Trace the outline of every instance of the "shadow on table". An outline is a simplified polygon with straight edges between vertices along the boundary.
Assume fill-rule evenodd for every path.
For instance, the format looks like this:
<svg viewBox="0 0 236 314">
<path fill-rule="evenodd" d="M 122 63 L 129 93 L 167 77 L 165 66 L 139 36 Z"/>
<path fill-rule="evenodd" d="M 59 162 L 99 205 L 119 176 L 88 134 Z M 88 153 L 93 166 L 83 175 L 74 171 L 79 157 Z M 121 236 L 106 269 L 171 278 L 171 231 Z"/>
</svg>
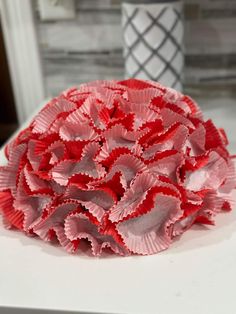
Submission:
<svg viewBox="0 0 236 314">
<path fill-rule="evenodd" d="M 47 310 L 43 310 L 20 308 L 22 309 L 10 307 L 1 307 L 0 305 L 0 313 L 3 314 L 96 314 L 93 312 L 69 311 Z"/>
</svg>

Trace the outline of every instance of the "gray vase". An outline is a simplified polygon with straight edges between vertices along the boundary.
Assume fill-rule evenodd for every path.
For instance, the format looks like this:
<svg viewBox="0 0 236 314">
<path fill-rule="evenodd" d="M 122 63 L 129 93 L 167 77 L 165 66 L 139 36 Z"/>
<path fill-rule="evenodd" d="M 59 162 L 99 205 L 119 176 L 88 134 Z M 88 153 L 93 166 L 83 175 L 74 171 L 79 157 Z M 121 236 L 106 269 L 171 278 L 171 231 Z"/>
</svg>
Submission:
<svg viewBox="0 0 236 314">
<path fill-rule="evenodd" d="M 184 36 L 183 13 L 183 6 L 181 1 L 160 1 L 150 0 L 145 2 L 144 0 L 128 0 L 123 2 L 122 7 L 122 21 L 124 44 L 125 72 L 126 78 L 130 77 L 158 81 L 163 84 L 174 88 L 182 92 L 182 85 L 184 61 L 183 36 Z"/>
</svg>

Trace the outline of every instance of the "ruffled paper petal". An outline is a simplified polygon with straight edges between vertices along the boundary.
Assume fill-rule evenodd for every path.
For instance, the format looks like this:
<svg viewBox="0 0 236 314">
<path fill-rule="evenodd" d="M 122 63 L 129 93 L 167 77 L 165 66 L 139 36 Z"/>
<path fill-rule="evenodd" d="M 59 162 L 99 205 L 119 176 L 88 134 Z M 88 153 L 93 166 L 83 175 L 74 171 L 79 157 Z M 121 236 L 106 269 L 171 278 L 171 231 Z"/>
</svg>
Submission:
<svg viewBox="0 0 236 314">
<path fill-rule="evenodd" d="M 141 80 L 136 79 L 132 78 L 122 81 L 119 81 L 118 84 L 119 84 L 118 87 L 119 89 L 119 86 L 124 86 L 130 89 L 138 90 L 142 90 L 148 88 L 152 88 L 154 84 L 154 82 Z M 126 90 L 126 88 L 123 89 Z"/>
<path fill-rule="evenodd" d="M 48 241 L 50 238 L 49 230 L 57 226 L 60 226 L 61 224 L 69 213 L 77 208 L 78 206 L 77 204 L 69 203 L 63 203 L 61 204 L 50 209 L 50 210 L 46 216 L 46 217 L 42 216 L 39 218 L 29 226 L 29 229 L 32 229 L 34 233 L 38 235 L 42 240 Z"/>
<path fill-rule="evenodd" d="M 181 154 L 175 151 L 167 151 L 163 154 L 156 155 L 156 157 L 154 160 L 147 164 L 148 170 L 154 174 L 159 175 L 164 175 L 170 178 L 175 182 L 177 181 L 177 169 L 183 158 Z"/>
<path fill-rule="evenodd" d="M 98 135 L 92 127 L 88 124 L 80 124 L 80 125 L 67 122 L 67 123 L 63 125 L 60 129 L 59 133 L 61 138 L 62 139 L 66 141 L 78 141 L 76 140 L 85 141 L 85 140 L 90 141 L 95 140 L 98 136 Z"/>
<path fill-rule="evenodd" d="M 109 219 L 113 222 L 117 222 L 121 220 L 134 212 L 138 206 L 146 197 L 146 192 L 152 187 L 157 184 L 157 179 L 153 176 L 147 173 L 143 173 L 139 175 L 138 175 L 124 195 L 121 199 L 115 206 L 111 208 L 109 216 Z"/>
<path fill-rule="evenodd" d="M 131 155 L 125 154 L 127 155 L 122 155 L 116 159 L 112 165 L 111 164 L 109 175 L 110 176 L 114 175 L 117 172 L 121 172 L 125 179 L 128 187 L 133 178 L 135 177 L 138 172 L 142 172 L 147 171 L 147 166 L 139 159 L 138 158 Z"/>
<path fill-rule="evenodd" d="M 50 104 L 49 104 L 36 116 L 34 125 L 33 132 L 37 133 L 41 133 L 41 134 L 48 130 L 49 126 L 55 121 L 57 117 L 62 111 L 65 112 L 69 112 L 75 109 L 76 109 L 76 107 L 74 103 L 70 102 L 64 98 L 62 97 L 55 100 Z"/>
<path fill-rule="evenodd" d="M 62 185 L 68 185 L 68 179 L 74 175 L 79 173 L 86 174 L 95 178 L 98 178 L 103 176 L 105 172 L 104 168 L 100 165 L 94 161 L 94 159 L 100 147 L 97 143 L 93 142 L 84 147 L 81 159 L 80 161 L 74 160 L 66 160 L 61 162 L 54 167 L 51 172 L 52 178 L 58 183 Z"/>
<path fill-rule="evenodd" d="M 181 125 L 176 125 L 176 127 L 171 130 L 169 130 L 161 135 L 157 138 L 156 139 L 156 143 L 146 148 L 142 156 L 146 159 L 151 159 L 159 152 L 163 152 L 169 150 L 174 150 L 181 151 L 183 148 L 187 139 L 189 134 L 188 130 L 185 126 Z M 163 137 L 164 134 L 167 135 Z"/>
<path fill-rule="evenodd" d="M 159 89 L 153 88 L 145 88 L 147 89 L 140 90 L 128 89 L 125 95 L 124 95 L 127 100 L 129 101 L 131 108 L 128 107 L 130 110 L 136 113 L 138 113 L 138 111 L 134 109 L 139 107 L 138 104 L 143 105 L 148 105 L 150 102 L 150 100 L 156 97 L 161 95 L 162 93 Z M 132 109 L 133 106 L 133 111 Z"/>
<path fill-rule="evenodd" d="M 192 117 L 197 118 L 201 120 L 203 119 L 203 115 L 199 107 L 195 101 L 190 97 L 186 95 L 185 94 L 177 104 L 179 106 L 187 113 L 192 116 Z"/>
<path fill-rule="evenodd" d="M 52 195 L 48 194 L 38 191 L 34 193 L 30 191 L 28 186 L 27 183 L 24 173 L 22 172 L 20 176 L 16 194 L 13 204 L 14 208 L 22 212 L 24 217 L 23 221 L 22 228 L 24 231 L 28 232 L 28 228 L 31 223 L 40 216 L 44 209 L 45 208 L 52 202 Z"/>
<path fill-rule="evenodd" d="M 9 155 L 9 161 L 7 166 L 0 167 L 0 191 L 4 191 L 10 189 L 14 192 L 15 192 L 17 183 L 18 175 L 23 166 L 21 162 L 26 151 L 26 147 L 25 143 L 20 145 L 12 148 L 12 149 Z"/>
<path fill-rule="evenodd" d="M 79 239 L 86 239 L 90 242 L 93 255 L 97 256 L 101 255 L 104 248 L 109 248 L 115 253 L 120 255 L 124 255 L 128 253 L 126 249 L 117 244 L 111 236 L 107 235 L 101 235 L 98 230 L 98 229 L 95 225 L 91 223 L 89 219 L 86 215 L 81 213 L 77 213 L 77 214 L 70 216 L 66 219 L 65 226 L 65 231 L 68 238 L 72 241 Z"/>
<path fill-rule="evenodd" d="M 114 203 L 115 200 L 114 197 L 115 194 L 110 190 L 105 188 L 101 188 L 96 190 L 82 190 L 74 186 L 72 186 L 67 189 L 65 194 L 67 199 L 73 199 L 78 200 L 84 202 L 90 202 L 95 204 L 99 206 L 105 210 L 109 209 Z"/>
<path fill-rule="evenodd" d="M 103 135 L 106 140 L 107 145 L 106 149 L 110 151 L 118 147 L 127 147 L 132 149 L 136 141 L 141 135 L 143 133 L 142 131 L 138 131 L 134 132 L 126 130 L 123 125 L 119 124 L 117 124 L 110 129 L 104 132 Z"/>
<path fill-rule="evenodd" d="M 13 207 L 13 201 L 14 199 L 12 195 L 9 191 L 5 191 L 7 192 L 0 192 L 1 205 L 0 206 L 0 214 L 1 212 L 4 216 L 4 224 L 8 229 L 12 227 L 14 227 L 18 229 L 22 229 L 24 217 L 24 215 L 21 211 L 17 210 Z"/>
<path fill-rule="evenodd" d="M 178 122 L 185 126 L 189 128 L 194 129 L 194 126 L 192 122 L 191 121 L 180 114 L 173 111 L 167 108 L 163 108 L 161 111 L 161 115 L 163 120 L 163 125 L 167 128 L 174 124 L 174 123 L 178 123 Z"/>
<path fill-rule="evenodd" d="M 25 167 L 24 170 L 24 175 L 28 186 L 31 191 L 34 192 L 42 190 L 50 190 L 50 186 L 49 186 L 48 182 L 45 181 L 41 179 L 36 175 L 32 172 L 27 169 L 27 167 Z"/>
<path fill-rule="evenodd" d="M 226 196 L 226 194 L 230 193 L 232 190 L 236 188 L 236 184 L 235 169 L 235 163 L 233 159 L 229 159 L 227 165 L 226 179 L 225 180 L 220 187 L 219 186 L 218 192 L 220 195 L 224 195 L 225 198 Z"/>
<path fill-rule="evenodd" d="M 126 246 L 131 252 L 144 255 L 153 254 L 161 251 L 168 248 L 171 242 L 171 238 L 168 234 L 168 227 L 176 221 L 179 217 L 181 215 L 180 204 L 179 200 L 170 196 L 160 194 L 156 196 L 154 206 L 151 211 L 144 215 L 139 217 L 130 219 L 117 224 L 117 229 L 123 240 Z"/>
<path fill-rule="evenodd" d="M 191 150 L 191 154 L 195 156 L 196 155 L 200 155 L 204 153 L 205 149 L 206 141 L 205 139 L 206 135 L 206 131 L 203 125 L 201 123 L 198 128 L 197 128 L 191 133 L 186 141 L 186 142 L 185 146 L 190 148 Z"/>
<path fill-rule="evenodd" d="M 206 140 L 205 147 L 207 150 L 218 147 L 218 146 L 222 146 L 223 143 L 222 140 L 221 136 L 219 132 L 211 120 L 208 120 L 203 124 L 205 128 L 206 136 L 205 135 Z"/>
<path fill-rule="evenodd" d="M 209 155 L 209 160 L 207 164 L 203 167 L 192 172 L 187 172 L 185 184 L 186 188 L 193 191 L 197 191 L 205 189 L 218 189 L 225 179 L 226 178 L 227 170 L 228 169 L 227 164 L 223 158 L 219 156 L 216 152 L 211 152 Z"/>
</svg>

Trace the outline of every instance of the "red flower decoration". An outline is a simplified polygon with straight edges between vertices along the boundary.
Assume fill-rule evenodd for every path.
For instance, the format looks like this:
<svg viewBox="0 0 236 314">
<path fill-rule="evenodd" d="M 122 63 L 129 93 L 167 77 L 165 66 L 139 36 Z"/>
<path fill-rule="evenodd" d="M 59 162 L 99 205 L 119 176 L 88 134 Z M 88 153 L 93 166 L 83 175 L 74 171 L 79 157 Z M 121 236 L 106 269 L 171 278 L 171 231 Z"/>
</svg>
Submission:
<svg viewBox="0 0 236 314">
<path fill-rule="evenodd" d="M 174 237 L 181 234 L 195 223 L 214 224 L 213 217 L 222 210 L 230 210 L 230 194 L 236 185 L 236 179 L 233 161 L 226 148 L 228 142 L 224 131 L 215 127 L 211 120 L 204 122 L 202 112 L 191 98 L 154 82 L 131 80 L 118 82 L 112 81 L 100 81 L 81 85 L 79 89 L 70 89 L 48 103 L 34 119 L 26 130 L 22 131 L 6 148 L 7 165 L 0 168 L 0 208 L 5 226 L 19 229 L 30 235 L 36 235 L 46 241 L 57 240 L 69 252 L 75 252 L 79 247 L 80 239 L 88 239 L 94 255 L 100 255 L 103 249 L 109 247 L 113 252 L 123 255 L 133 253 L 146 255 L 155 253 L 168 248 Z"/>
</svg>

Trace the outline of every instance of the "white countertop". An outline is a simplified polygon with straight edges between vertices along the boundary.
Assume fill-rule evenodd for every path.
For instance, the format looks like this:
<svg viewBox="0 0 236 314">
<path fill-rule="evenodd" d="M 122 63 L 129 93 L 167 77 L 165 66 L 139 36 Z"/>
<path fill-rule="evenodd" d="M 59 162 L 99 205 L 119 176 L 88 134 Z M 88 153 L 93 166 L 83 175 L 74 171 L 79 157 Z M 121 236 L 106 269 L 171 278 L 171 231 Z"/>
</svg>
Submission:
<svg viewBox="0 0 236 314">
<path fill-rule="evenodd" d="M 161 314 L 179 313 L 184 314 L 236 314 L 236 294 L 235 290 L 236 274 L 236 205 L 234 210 L 229 213 L 219 215 L 216 219 L 216 227 L 195 226 L 171 246 L 169 250 L 156 255 L 144 257 L 118 257 L 92 258 L 83 254 L 73 256 L 69 255 L 60 248 L 52 246 L 34 238 L 29 238 L 19 232 L 6 230 L 0 226 L 0 314 L 11 313 L 37 313 L 33 311 L 27 312 L 22 308 L 54 310 L 60 310 L 66 313 L 73 311 L 103 313 L 146 314 L 150 313 Z M 232 153 L 236 153 L 235 123 L 236 117 L 236 106 L 233 102 L 228 104 L 203 107 L 206 116 L 211 116 L 216 124 L 225 128 L 231 141 L 230 149 Z"/>
</svg>

